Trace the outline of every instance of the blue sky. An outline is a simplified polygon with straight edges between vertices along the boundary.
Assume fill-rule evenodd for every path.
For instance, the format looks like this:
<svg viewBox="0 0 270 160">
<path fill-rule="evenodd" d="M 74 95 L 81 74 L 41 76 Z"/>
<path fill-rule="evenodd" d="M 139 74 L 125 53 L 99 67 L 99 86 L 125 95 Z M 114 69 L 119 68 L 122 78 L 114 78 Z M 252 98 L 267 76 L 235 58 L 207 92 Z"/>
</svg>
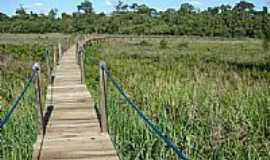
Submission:
<svg viewBox="0 0 270 160">
<path fill-rule="evenodd" d="M 21 5 L 29 11 L 31 10 L 38 13 L 47 13 L 50 9 L 54 8 L 58 9 L 60 13 L 64 12 L 71 13 L 76 11 L 76 6 L 83 0 L 0 0 L 0 12 L 10 15 L 14 15 L 16 9 Z M 164 10 L 168 8 L 179 8 L 181 3 L 188 2 L 192 4 L 197 8 L 205 9 L 210 6 L 217 6 L 223 4 L 229 4 L 233 5 L 241 0 L 121 0 L 130 4 L 135 2 L 139 4 L 143 3 L 155 8 L 159 10 Z M 95 11 L 100 12 L 102 11 L 106 13 L 110 13 L 114 8 L 118 1 L 119 0 L 90 0 L 93 4 Z M 270 6 L 270 4 L 267 4 L 267 0 L 248 0 L 256 5 L 257 9 L 261 9 L 262 7 L 266 5 Z"/>
</svg>

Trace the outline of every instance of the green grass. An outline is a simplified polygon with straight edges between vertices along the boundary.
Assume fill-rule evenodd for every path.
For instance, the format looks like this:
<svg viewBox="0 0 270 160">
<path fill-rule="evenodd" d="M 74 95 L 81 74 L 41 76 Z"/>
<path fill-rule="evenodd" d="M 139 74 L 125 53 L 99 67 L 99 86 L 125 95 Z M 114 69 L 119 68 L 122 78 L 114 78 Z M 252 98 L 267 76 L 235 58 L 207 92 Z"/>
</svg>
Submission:
<svg viewBox="0 0 270 160">
<path fill-rule="evenodd" d="M 64 34 L 57 33 L 39 34 L 17 34 L 1 33 L 0 36 L 0 44 L 13 44 L 17 45 L 26 44 L 37 44 L 54 45 L 59 42 L 63 42 L 61 43 L 66 44 L 73 39 L 71 38 L 75 36 L 76 35 Z"/>
<path fill-rule="evenodd" d="M 13 160 L 17 159 L 21 160 L 26 159 L 31 159 L 32 155 L 31 156 L 32 150 L 32 144 L 35 142 L 37 134 L 37 117 L 35 109 L 34 86 L 32 85 L 24 97 L 21 101 L 18 107 L 5 127 L 1 130 L 0 139 L 1 142 L 0 159 L 7 160 Z M 11 94 L 19 91 L 23 88 L 24 84 L 17 84 L 13 82 L 13 84 L 8 83 Z M 7 111 L 7 109 L 4 109 L 4 112 L 0 114 L 2 118 Z M 3 107 L 7 107 L 4 104 Z"/>
<path fill-rule="evenodd" d="M 86 58 L 86 75 L 88 88 L 99 102 L 98 69 L 96 63 L 99 59 L 106 61 L 114 77 L 118 79 L 129 95 L 141 108 L 173 142 L 179 146 L 190 159 L 243 159 L 268 159 L 270 155 L 270 83 L 270 54 L 263 51 L 258 41 L 239 41 L 235 42 L 219 41 L 192 41 L 182 38 L 177 39 L 165 39 L 169 42 L 166 47 L 160 47 L 160 40 L 148 40 L 147 45 L 142 45 L 141 40 L 135 39 L 131 41 L 113 41 L 111 45 L 105 44 L 89 47 Z M 109 102 L 108 111 L 111 136 L 120 155 L 124 159 L 166 159 L 170 160 L 177 159 L 174 153 L 150 132 L 139 117 L 130 109 L 110 83 L 109 88 Z"/>
</svg>

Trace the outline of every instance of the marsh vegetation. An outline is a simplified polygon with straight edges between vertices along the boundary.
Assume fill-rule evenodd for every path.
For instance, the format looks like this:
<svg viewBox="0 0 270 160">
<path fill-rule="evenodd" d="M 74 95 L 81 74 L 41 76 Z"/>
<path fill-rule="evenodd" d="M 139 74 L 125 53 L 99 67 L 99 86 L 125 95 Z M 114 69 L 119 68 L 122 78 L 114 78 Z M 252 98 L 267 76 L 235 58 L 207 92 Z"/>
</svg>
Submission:
<svg viewBox="0 0 270 160">
<path fill-rule="evenodd" d="M 98 105 L 99 95 L 99 75 L 97 61 L 104 60 L 107 64 L 113 75 L 125 89 L 131 99 L 135 101 L 157 126 L 191 159 L 237 159 L 241 160 L 252 159 L 268 159 L 270 155 L 270 106 L 270 65 L 269 61 L 270 55 L 262 49 L 260 41 L 200 41 L 188 38 L 166 39 L 137 39 L 126 41 L 115 40 L 88 48 L 86 58 L 86 70 L 87 84 L 91 93 L 95 96 Z M 108 111 L 111 136 L 121 157 L 125 159 L 177 159 L 174 153 L 150 132 L 140 118 L 128 106 L 113 86 L 109 83 L 109 100 Z"/>
</svg>

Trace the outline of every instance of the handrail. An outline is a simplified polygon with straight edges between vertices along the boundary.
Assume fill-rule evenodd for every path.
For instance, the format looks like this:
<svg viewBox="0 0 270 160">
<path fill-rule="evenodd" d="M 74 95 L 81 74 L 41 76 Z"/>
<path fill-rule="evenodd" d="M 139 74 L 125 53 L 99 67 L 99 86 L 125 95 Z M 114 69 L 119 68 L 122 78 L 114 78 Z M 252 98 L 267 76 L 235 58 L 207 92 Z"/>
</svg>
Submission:
<svg viewBox="0 0 270 160">
<path fill-rule="evenodd" d="M 31 77 L 26 84 L 21 93 L 16 99 L 11 106 L 11 108 L 4 117 L 4 119 L 2 120 L 0 120 L 0 128 L 2 129 L 9 120 L 11 118 L 12 114 L 18 106 L 19 103 L 24 96 L 30 86 L 34 79 L 36 74 L 33 72 Z"/>
<path fill-rule="evenodd" d="M 32 74 L 30 78 L 27 82 L 19 96 L 14 100 L 11 106 L 11 109 L 5 114 L 3 119 L 0 119 L 0 129 L 3 129 L 6 124 L 9 120 L 16 109 L 21 100 L 24 96 L 28 89 L 35 79 L 37 79 L 36 84 L 37 82 L 36 89 L 36 101 L 38 108 L 37 106 L 37 110 L 40 110 L 39 121 L 42 121 L 38 123 L 41 127 L 43 124 L 43 118 L 41 96 L 41 89 L 40 82 L 37 81 L 40 81 L 40 68 L 39 63 L 35 63 L 33 66 L 32 70 L 33 70 Z M 58 44 L 58 52 L 57 50 L 54 56 L 54 61 L 51 61 L 50 53 L 48 49 L 46 49 L 44 53 L 41 57 L 40 62 L 41 62 L 47 61 L 47 72 L 49 79 L 49 83 L 53 83 L 51 81 L 51 76 L 53 68 L 52 67 L 56 64 L 52 64 L 53 62 L 57 64 L 58 66 L 60 58 L 62 55 L 62 46 L 60 42 Z M 85 48 L 81 47 L 82 51 L 81 58 L 83 58 L 84 54 L 83 56 L 84 49 Z"/>
<path fill-rule="evenodd" d="M 22 91 L 13 102 L 10 108 L 12 108 L 5 114 L 3 119 L 0 119 L 0 129 L 3 129 L 4 127 L 9 121 L 12 115 L 15 112 L 16 108 L 20 105 L 18 105 L 28 90 L 31 85 L 36 79 L 41 80 L 39 78 L 40 67 L 38 63 L 35 63 L 32 67 L 32 74 L 30 78 L 25 84 L 26 84 L 23 89 Z M 49 60 L 49 51 L 46 49 L 43 55 L 42 55 L 40 63 L 46 60 Z M 41 93 L 40 91 L 41 89 L 39 85 L 37 89 L 40 90 L 37 92 Z M 41 95 L 39 95 L 38 101 L 39 101 L 40 104 L 40 99 Z M 41 106 L 39 106 L 40 108 L 38 109 L 41 109 Z M 38 81 L 37 83 L 39 83 Z M 36 96 L 37 98 L 37 95 Z"/>
<path fill-rule="evenodd" d="M 174 151 L 181 160 L 187 160 L 187 158 L 182 152 L 182 150 L 177 147 L 171 140 L 167 138 L 165 134 L 146 116 L 144 112 L 139 109 L 140 107 L 136 104 L 129 98 L 124 90 L 118 82 L 113 78 L 111 73 L 106 66 L 105 63 L 101 63 L 100 67 L 106 74 L 108 78 L 113 84 L 114 86 L 129 105 L 139 116 L 145 123 L 150 129 L 153 133 L 154 133 L 168 146 L 174 150 Z M 100 77 L 100 78 L 104 79 L 104 77 Z"/>
</svg>

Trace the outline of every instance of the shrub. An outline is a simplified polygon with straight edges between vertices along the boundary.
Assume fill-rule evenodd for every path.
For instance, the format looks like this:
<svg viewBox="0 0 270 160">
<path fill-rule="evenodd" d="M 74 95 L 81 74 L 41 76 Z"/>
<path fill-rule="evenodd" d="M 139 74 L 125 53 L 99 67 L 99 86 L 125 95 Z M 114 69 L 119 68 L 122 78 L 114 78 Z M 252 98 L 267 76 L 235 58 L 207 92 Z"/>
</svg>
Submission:
<svg viewBox="0 0 270 160">
<path fill-rule="evenodd" d="M 164 39 L 163 38 L 160 42 L 160 48 L 163 49 L 168 48 L 168 42 Z"/>
<path fill-rule="evenodd" d="M 149 42 L 145 40 L 141 40 L 143 41 L 140 41 L 138 45 L 143 46 L 151 46 L 153 45 Z"/>
<path fill-rule="evenodd" d="M 177 47 L 177 48 L 181 50 L 182 49 L 188 48 L 189 44 L 188 42 L 182 42 L 178 44 Z"/>
</svg>

